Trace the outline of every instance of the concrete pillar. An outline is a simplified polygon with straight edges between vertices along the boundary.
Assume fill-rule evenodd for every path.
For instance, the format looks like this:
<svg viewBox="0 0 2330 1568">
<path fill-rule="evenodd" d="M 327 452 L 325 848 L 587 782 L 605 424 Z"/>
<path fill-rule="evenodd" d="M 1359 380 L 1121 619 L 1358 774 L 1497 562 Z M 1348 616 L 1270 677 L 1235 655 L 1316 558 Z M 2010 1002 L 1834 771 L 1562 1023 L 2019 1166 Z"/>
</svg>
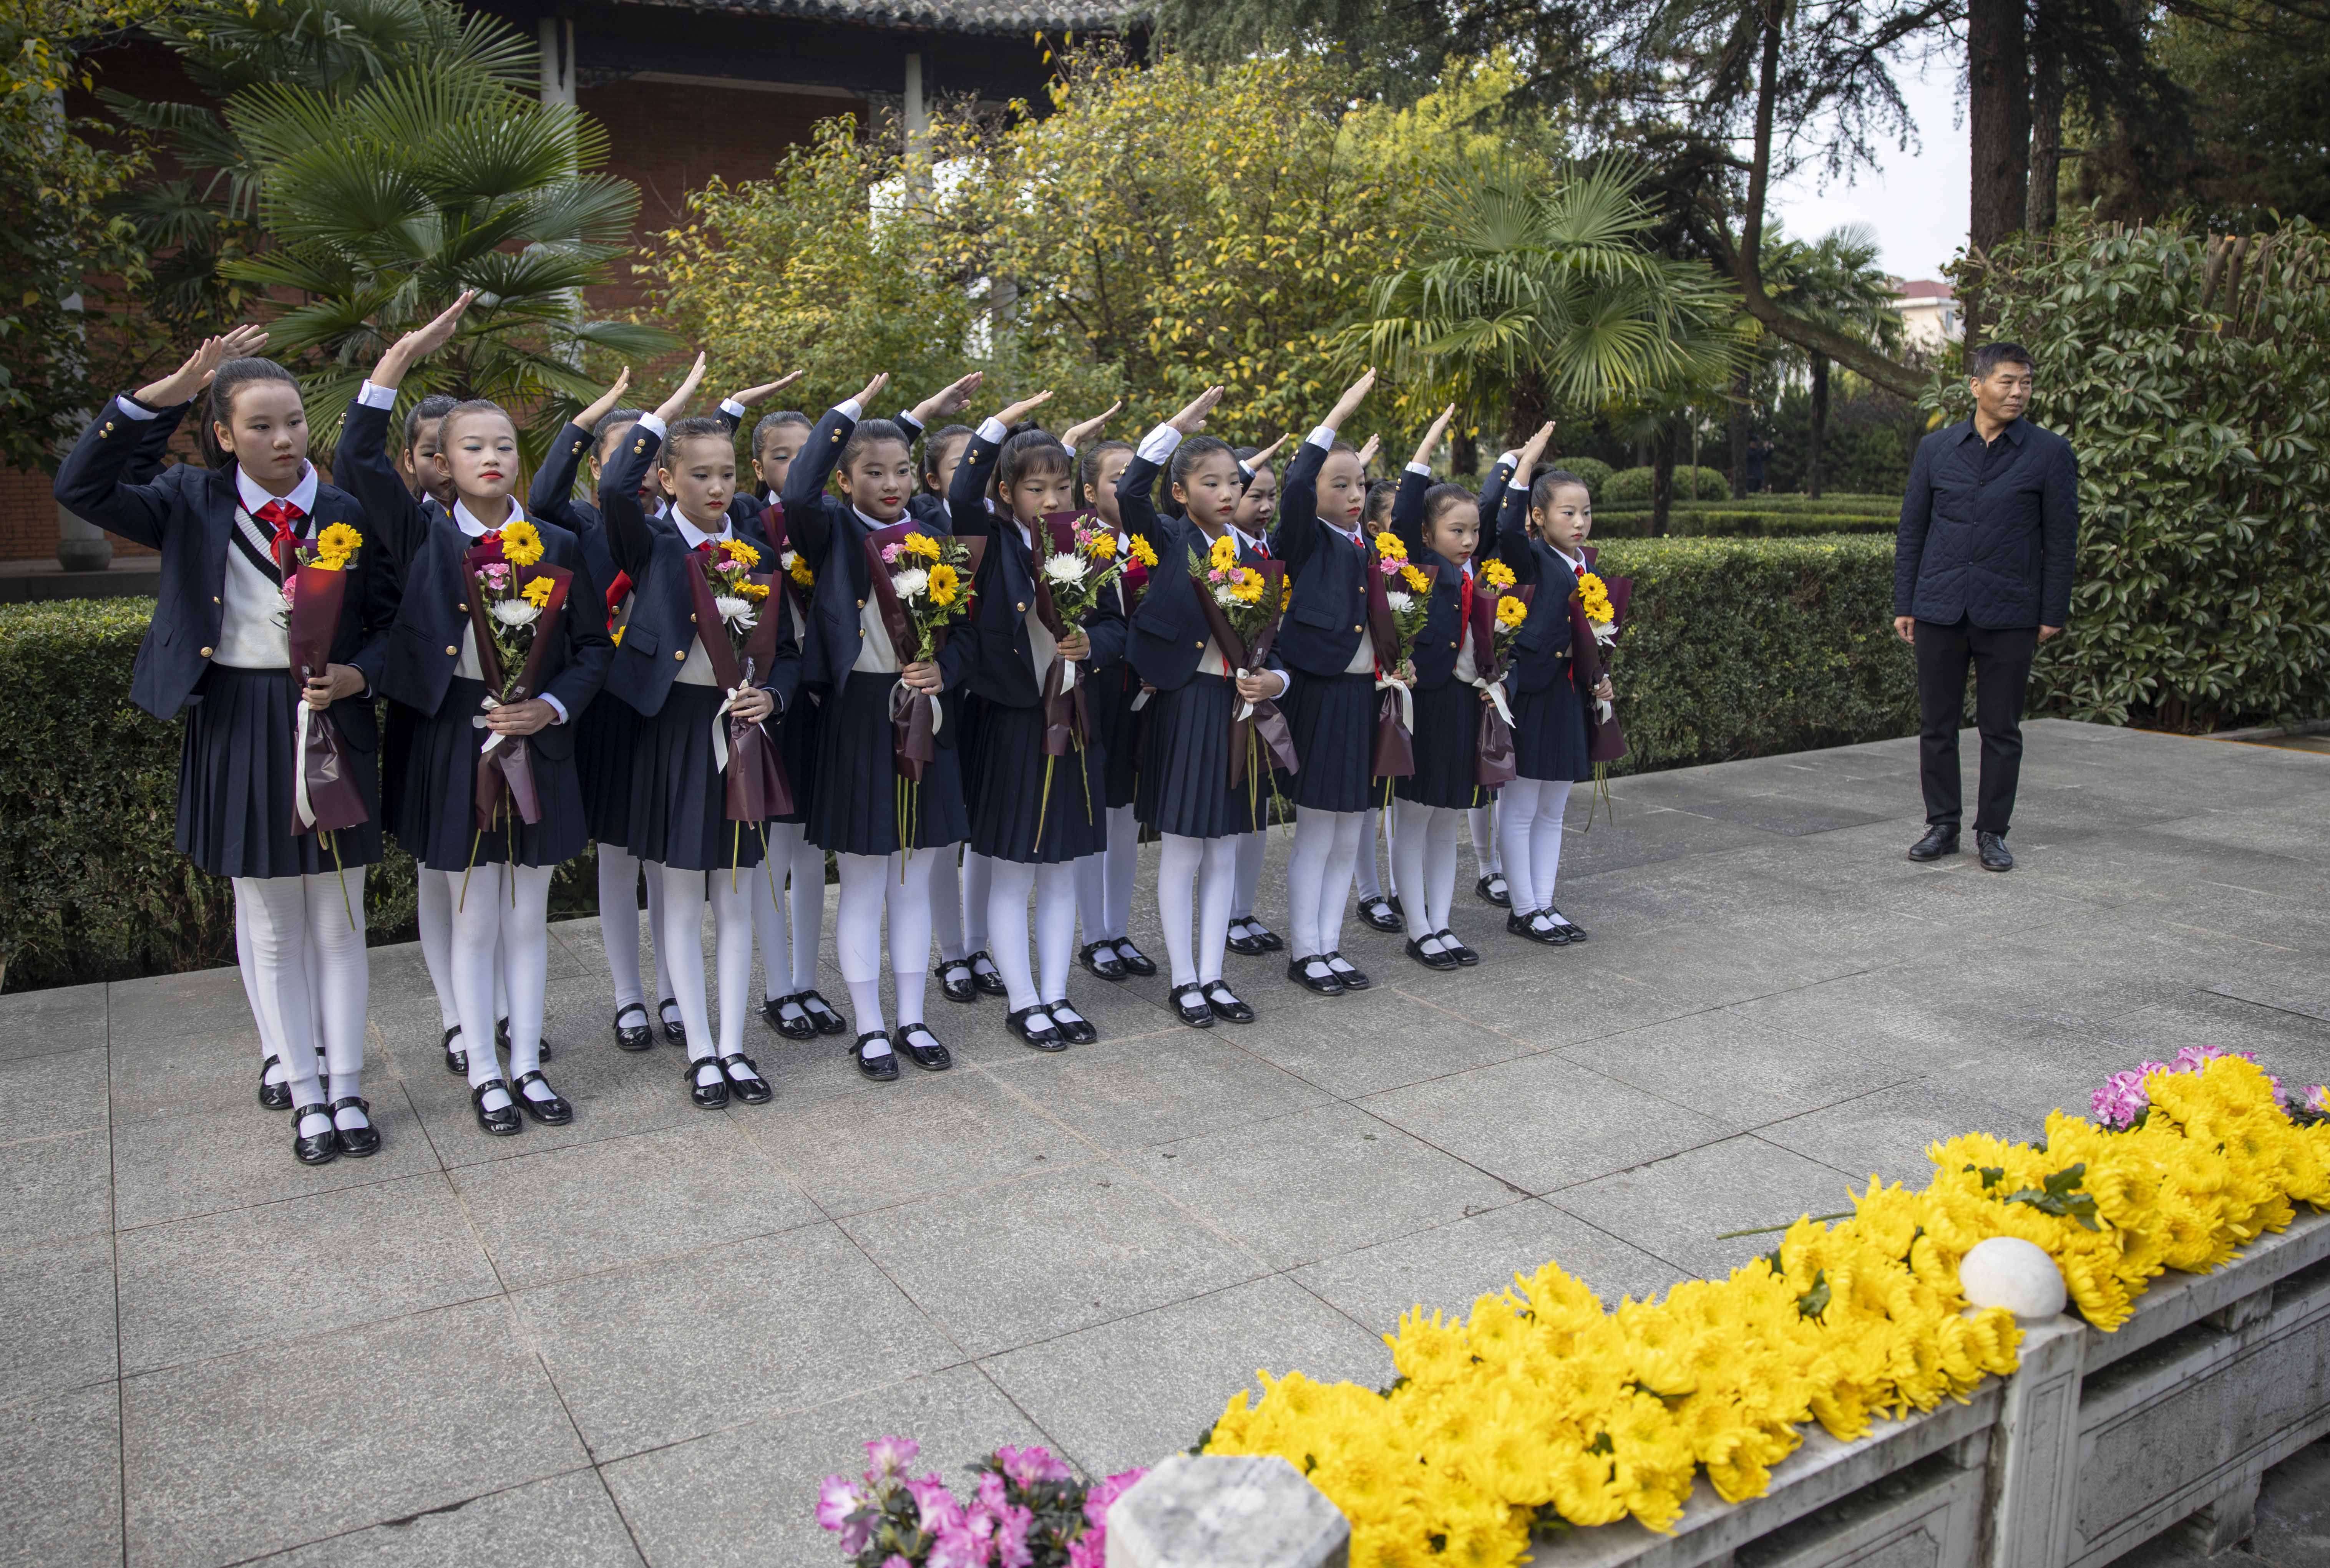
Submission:
<svg viewBox="0 0 2330 1568">
<path fill-rule="evenodd" d="M 1350 1527 L 1339 1510 L 1287 1462 L 1281 1458 L 1176 1455 L 1160 1464 L 1114 1502 L 1108 1512 L 1106 1568 L 1348 1568 Z"/>
<path fill-rule="evenodd" d="M 540 100 L 546 105 L 574 107 L 577 101 L 573 54 L 573 24 L 570 17 L 545 16 L 539 19 L 537 27 L 540 77 Z"/>
<path fill-rule="evenodd" d="M 929 154 L 929 117 L 924 95 L 923 54 L 911 51 L 905 55 L 902 112 L 907 180 L 910 191 L 917 195 L 927 195 L 932 181 Z"/>
<path fill-rule="evenodd" d="M 2049 1320 L 2023 1323 L 2018 1370 L 2005 1383 L 1999 1417 L 1992 1434 L 1986 1485 L 1987 1501 L 1981 1568 L 2060 1568 L 2069 1561 L 2077 1518 L 2080 1440 L 2080 1413 L 2086 1326 L 2074 1317 L 2060 1314 Z"/>
</svg>

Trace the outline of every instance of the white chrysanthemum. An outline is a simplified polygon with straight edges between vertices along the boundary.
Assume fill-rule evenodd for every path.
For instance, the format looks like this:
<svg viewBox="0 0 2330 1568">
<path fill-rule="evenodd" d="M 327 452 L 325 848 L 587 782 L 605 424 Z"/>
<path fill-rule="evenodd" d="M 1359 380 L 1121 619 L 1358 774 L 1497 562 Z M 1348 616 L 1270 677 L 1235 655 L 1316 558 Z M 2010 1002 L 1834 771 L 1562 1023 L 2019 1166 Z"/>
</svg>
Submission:
<svg viewBox="0 0 2330 1568">
<path fill-rule="evenodd" d="M 1044 576 L 1052 582 L 1066 586 L 1071 586 L 1082 583 L 1088 574 L 1088 564 L 1082 556 L 1070 554 L 1065 555 L 1056 554 L 1047 558 L 1043 566 Z"/>
<path fill-rule="evenodd" d="M 1410 594 L 1403 590 L 1387 590 L 1387 602 L 1394 614 L 1406 614 L 1413 609 L 1415 600 Z"/>
<path fill-rule="evenodd" d="M 781 555 L 781 566 L 783 571 L 790 572 L 794 570 L 800 559 L 798 552 L 787 549 Z"/>
<path fill-rule="evenodd" d="M 930 581 L 928 570 L 918 567 L 911 567 L 897 572 L 893 580 L 895 591 L 901 600 L 914 599 L 922 595 L 927 590 Z"/>
<path fill-rule="evenodd" d="M 722 595 L 715 598 L 715 607 L 725 622 L 732 626 L 749 628 L 755 625 L 755 617 L 750 601 L 740 597 Z"/>
<path fill-rule="evenodd" d="M 1225 582 L 1212 585 L 1211 590 L 1217 604 L 1227 609 L 1240 609 L 1240 602 L 1233 591 L 1230 584 Z"/>
<path fill-rule="evenodd" d="M 491 606 L 491 611 L 496 619 L 506 627 L 516 628 L 531 625 L 537 619 L 541 612 L 537 607 L 522 600 L 510 599 L 495 600 Z"/>
</svg>

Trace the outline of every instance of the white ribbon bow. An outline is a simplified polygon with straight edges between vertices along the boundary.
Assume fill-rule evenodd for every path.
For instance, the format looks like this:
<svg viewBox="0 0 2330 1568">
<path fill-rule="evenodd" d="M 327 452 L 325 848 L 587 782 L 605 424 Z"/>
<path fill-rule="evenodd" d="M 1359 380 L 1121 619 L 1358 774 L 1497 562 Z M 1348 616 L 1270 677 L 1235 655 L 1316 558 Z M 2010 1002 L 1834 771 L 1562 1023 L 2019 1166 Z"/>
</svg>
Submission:
<svg viewBox="0 0 2330 1568">
<path fill-rule="evenodd" d="M 310 802 L 305 763 L 305 759 L 311 722 L 316 711 L 303 697 L 298 698 L 295 734 L 295 810 L 301 827 L 313 827 L 317 819 Z"/>
<path fill-rule="evenodd" d="M 915 690 L 901 680 L 891 688 L 890 713 L 894 722 L 901 716 Z M 941 693 L 923 694 L 931 698 L 932 727 L 933 737 L 937 735 L 942 723 L 944 711 L 943 703 L 938 700 Z"/>
<path fill-rule="evenodd" d="M 1477 675 L 1471 678 L 1469 684 L 1486 694 L 1506 723 L 1511 726 L 1514 721 L 1506 699 L 1503 683 L 1500 681 L 1490 681 Z"/>
<path fill-rule="evenodd" d="M 480 756 L 488 755 L 509 737 L 504 733 L 497 732 L 491 734 L 481 748 Z M 501 705 L 500 701 L 488 693 L 481 698 L 481 708 L 488 713 Z M 483 729 L 488 728 L 486 717 L 482 713 L 472 718 L 473 728 Z"/>
<path fill-rule="evenodd" d="M 1401 725 L 1413 732 L 1413 695 L 1407 685 L 1387 675 L 1378 675 L 1375 681 L 1375 688 L 1379 691 L 1389 689 L 1397 692 Z"/>
</svg>

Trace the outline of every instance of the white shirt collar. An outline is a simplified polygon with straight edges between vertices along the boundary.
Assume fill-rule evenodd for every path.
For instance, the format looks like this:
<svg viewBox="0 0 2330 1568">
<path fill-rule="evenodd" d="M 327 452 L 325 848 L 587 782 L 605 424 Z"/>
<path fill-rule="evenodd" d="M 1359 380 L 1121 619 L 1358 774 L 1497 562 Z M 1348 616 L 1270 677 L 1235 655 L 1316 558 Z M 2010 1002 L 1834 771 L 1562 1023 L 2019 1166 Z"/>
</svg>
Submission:
<svg viewBox="0 0 2330 1568">
<path fill-rule="evenodd" d="M 476 517 L 467 507 L 464 501 L 457 497 L 452 509 L 452 520 L 469 538 L 478 538 L 493 530 Z M 525 515 L 522 507 L 513 496 L 509 500 L 509 511 L 502 524 L 496 526 L 505 526 L 510 522 L 522 520 Z"/>
<path fill-rule="evenodd" d="M 1356 545 L 1360 543 L 1364 537 L 1364 519 L 1359 527 L 1346 528 L 1322 517 L 1319 519 L 1321 524 Z"/>
<path fill-rule="evenodd" d="M 890 524 L 884 524 L 854 506 L 850 509 L 858 521 L 870 530 L 878 531 L 902 522 L 912 522 L 914 518 L 911 511 L 902 512 L 900 517 Z"/>
<path fill-rule="evenodd" d="M 1586 569 L 1582 555 L 1573 558 L 1557 547 L 1549 544 L 1548 548 L 1569 566 L 1574 575 L 1580 573 Z"/>
<path fill-rule="evenodd" d="M 710 541 L 726 540 L 733 537 L 733 524 L 725 517 L 720 530 L 716 533 L 702 530 L 690 522 L 677 507 L 674 506 L 669 511 L 668 519 L 677 528 L 685 544 L 691 549 Z"/>
<path fill-rule="evenodd" d="M 319 485 L 317 470 L 311 462 L 305 467 L 299 482 L 289 494 L 280 498 L 296 507 L 304 515 L 312 516 Z M 238 464 L 235 475 L 238 497 L 242 506 L 255 517 L 260 509 L 270 501 L 278 498 L 264 490 L 244 474 Z"/>
</svg>

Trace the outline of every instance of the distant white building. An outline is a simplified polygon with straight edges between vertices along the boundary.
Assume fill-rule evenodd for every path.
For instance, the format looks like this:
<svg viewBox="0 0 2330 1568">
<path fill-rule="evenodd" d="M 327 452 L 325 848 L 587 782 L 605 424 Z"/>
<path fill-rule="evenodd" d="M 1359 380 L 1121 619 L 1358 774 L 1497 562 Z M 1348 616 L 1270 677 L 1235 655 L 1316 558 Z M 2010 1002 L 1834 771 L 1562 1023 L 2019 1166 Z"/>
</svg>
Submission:
<svg viewBox="0 0 2330 1568">
<path fill-rule="evenodd" d="M 1935 349 L 1964 340 L 1964 318 L 1950 284 L 1937 280 L 1895 280 L 1894 307 L 1901 316 L 1909 347 Z"/>
</svg>

